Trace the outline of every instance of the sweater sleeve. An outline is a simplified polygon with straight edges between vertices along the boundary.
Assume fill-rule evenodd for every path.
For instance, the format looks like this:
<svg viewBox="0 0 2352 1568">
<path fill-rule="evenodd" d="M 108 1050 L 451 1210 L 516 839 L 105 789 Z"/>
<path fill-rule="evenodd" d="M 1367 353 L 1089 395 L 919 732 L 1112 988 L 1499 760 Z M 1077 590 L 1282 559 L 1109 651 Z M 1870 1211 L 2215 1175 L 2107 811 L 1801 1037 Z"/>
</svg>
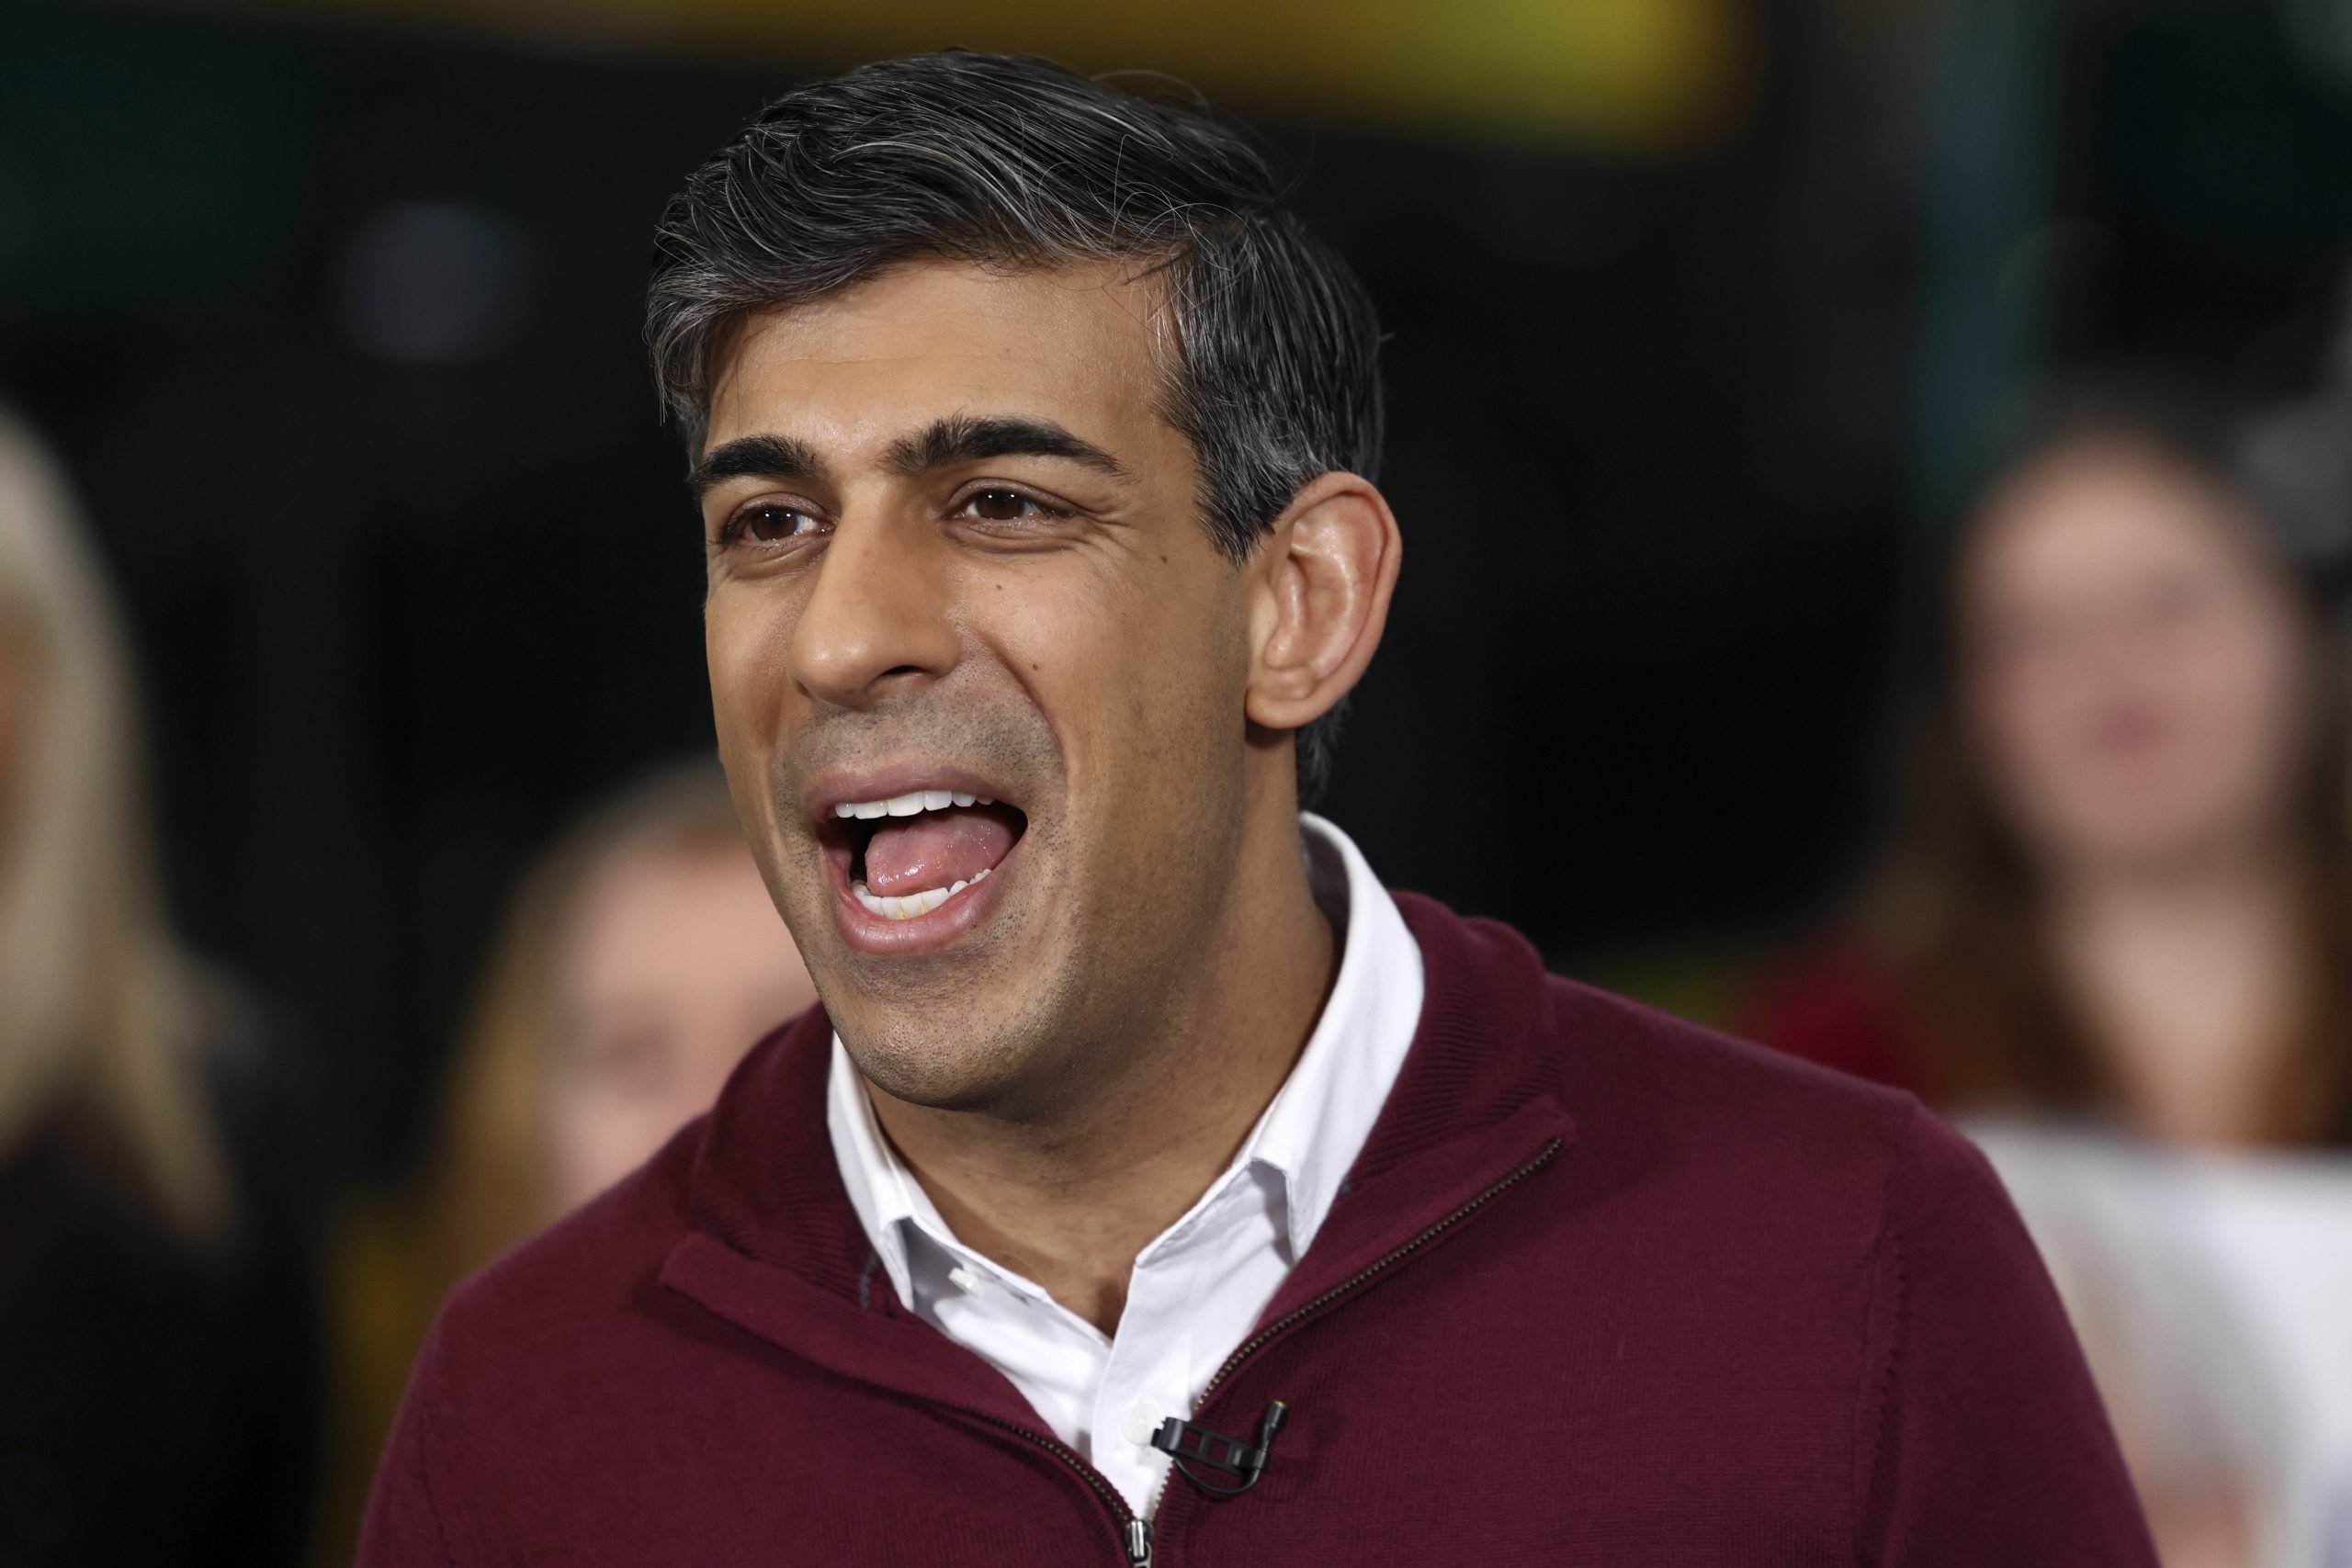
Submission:
<svg viewBox="0 0 2352 1568">
<path fill-rule="evenodd" d="M 435 1340 L 430 1338 L 417 1359 L 398 1417 L 379 1461 L 360 1533 L 355 1568 L 456 1568 L 458 1562 L 435 1488 L 440 1436 L 434 1395 L 437 1359 Z"/>
<path fill-rule="evenodd" d="M 1881 1223 L 1857 1424 L 1858 1561 L 1888 1568 L 1996 1563 L 2154 1568 L 2156 1558 L 2103 1406 L 2052 1285 L 1995 1173 L 1976 1149 L 1939 1120 L 1915 1108 L 1903 1156 L 1890 1179 Z"/>
</svg>

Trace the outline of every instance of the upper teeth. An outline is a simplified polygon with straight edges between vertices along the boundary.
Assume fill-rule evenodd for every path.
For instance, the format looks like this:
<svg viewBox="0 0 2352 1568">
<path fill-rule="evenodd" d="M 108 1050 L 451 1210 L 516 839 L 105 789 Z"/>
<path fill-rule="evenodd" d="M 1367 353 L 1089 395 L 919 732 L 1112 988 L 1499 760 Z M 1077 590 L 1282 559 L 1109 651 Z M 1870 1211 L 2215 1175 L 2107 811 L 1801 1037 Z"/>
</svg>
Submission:
<svg viewBox="0 0 2352 1568">
<path fill-rule="evenodd" d="M 837 818 L 872 818 L 912 816 L 927 810 L 940 810 L 954 807 L 994 804 L 994 798 L 966 793 L 927 788 L 873 801 L 838 803 L 833 809 Z"/>
</svg>

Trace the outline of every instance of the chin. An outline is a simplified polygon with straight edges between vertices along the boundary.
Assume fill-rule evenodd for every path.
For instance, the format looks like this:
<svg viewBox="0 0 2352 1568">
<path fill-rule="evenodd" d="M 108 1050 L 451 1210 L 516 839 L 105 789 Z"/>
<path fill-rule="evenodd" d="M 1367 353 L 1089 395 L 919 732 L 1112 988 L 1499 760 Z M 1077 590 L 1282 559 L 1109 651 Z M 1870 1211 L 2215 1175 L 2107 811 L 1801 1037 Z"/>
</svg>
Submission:
<svg viewBox="0 0 2352 1568">
<path fill-rule="evenodd" d="M 2160 870 L 2201 857 L 2218 843 L 2228 843 L 2233 836 L 2208 813 L 2165 809 L 2125 810 L 2112 810 L 2099 819 L 2081 824 L 2074 838 L 2090 859 L 2112 866 Z"/>
<path fill-rule="evenodd" d="M 1033 1076 L 1018 1050 L 994 1031 L 974 1031 L 968 1016 L 932 1019 L 925 1014 L 890 1009 L 888 1028 L 876 1033 L 838 1025 L 845 1051 L 863 1077 L 896 1100 L 940 1111 L 970 1111 L 990 1109 L 1018 1099 L 1024 1081 Z"/>
</svg>

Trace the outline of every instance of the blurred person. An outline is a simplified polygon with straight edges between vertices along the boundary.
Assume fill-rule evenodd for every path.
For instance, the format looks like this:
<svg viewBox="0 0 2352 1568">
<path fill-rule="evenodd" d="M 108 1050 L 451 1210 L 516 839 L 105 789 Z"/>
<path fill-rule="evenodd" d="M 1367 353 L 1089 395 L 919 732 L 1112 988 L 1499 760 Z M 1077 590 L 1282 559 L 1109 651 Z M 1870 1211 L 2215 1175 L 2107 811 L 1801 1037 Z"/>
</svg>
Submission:
<svg viewBox="0 0 2352 1568">
<path fill-rule="evenodd" d="M 431 1202 L 445 1287 L 626 1176 L 710 1103 L 751 1043 L 816 1000 L 816 990 L 761 880 L 718 763 L 695 761 L 657 772 L 591 812 L 532 867 L 507 909 L 447 1090 Z"/>
<path fill-rule="evenodd" d="M 373 1493 L 362 1563 L 1187 1562 L 2149 1562 L 2146 1535 L 2084 1365 L 2029 1242 L 1980 1156 L 1907 1100 L 1752 1050 L 1550 975 L 1516 933 L 1385 889 L 1339 827 L 1306 811 L 1329 764 L 1333 716 L 1374 654 L 1400 566 L 1398 525 L 1375 484 L 1382 417 L 1375 312 L 1347 265 L 1298 220 L 1260 151 L 1196 105 L 1136 96 L 1035 60 L 952 51 L 882 62 L 788 92 L 695 174 L 664 215 L 647 321 L 658 382 L 684 431 L 707 548 L 706 642 L 721 753 L 748 838 L 824 1004 L 762 1042 L 704 1118 L 635 1173 L 453 1293 L 419 1359 Z M 1510 853 L 1520 820 L 1446 819 L 1469 853 Z"/>
<path fill-rule="evenodd" d="M 2352 1145 L 2352 857 L 2346 712 L 2322 614 L 2233 476 L 2220 441 L 2159 395 L 2091 389 L 2061 400 L 2044 433 L 1993 485 L 1951 544 L 1912 701 L 1899 820 L 1850 933 L 1760 993 L 1747 1031 L 1783 1049 L 1908 1089 L 1952 1111 L 2029 1111 L 2095 1120 L 2171 1145 L 2209 1147 Z"/>
<path fill-rule="evenodd" d="M 507 903 L 454 1055 L 420 1190 L 411 1201 L 361 1206 L 348 1224 L 340 1292 L 346 1404 L 329 1538 L 352 1540 L 368 1474 L 393 1415 L 408 1367 L 442 1296 L 458 1280 L 626 1176 L 710 1103 L 750 1044 L 815 1000 L 815 988 L 766 893 L 716 760 L 692 760 L 654 771 L 586 813 L 533 862 Z"/>
<path fill-rule="evenodd" d="M 148 820 L 129 657 L 116 610 L 61 474 L 24 426 L 0 410 L 0 1563 L 275 1564 L 300 1561 L 309 1523 L 319 1387 L 311 1201 L 318 1173 L 316 1134 L 300 1097 L 290 1094 L 252 1010 L 188 956 L 168 926 Z"/>
<path fill-rule="evenodd" d="M 1900 818 L 1851 931 L 1764 989 L 1744 1025 L 1769 1044 L 1917 1093 L 1980 1127 L 2047 1251 L 2113 1412 L 2167 1563 L 2252 1563 L 2284 1510 L 2282 1438 L 2242 1366 L 2259 1348 L 2233 1344 L 2220 1309 L 2165 1318 L 2189 1293 L 2141 1289 L 2133 1269 L 2188 1272 L 2185 1204 L 2151 1215 L 2131 1233 L 2081 1224 L 2075 1212 L 2098 1208 L 2099 1171 L 2152 1204 L 2161 1190 L 2116 1136 L 2183 1150 L 2342 1149 L 2352 1143 L 2352 835 L 2347 834 L 2346 716 L 2323 614 L 2235 472 L 2220 431 L 2161 390 L 2089 387 L 2056 398 L 2040 433 L 1995 481 L 1952 540 L 1918 666 Z M 2083 1127 L 2088 1153 L 2050 1152 L 2019 1116 Z"/>
</svg>

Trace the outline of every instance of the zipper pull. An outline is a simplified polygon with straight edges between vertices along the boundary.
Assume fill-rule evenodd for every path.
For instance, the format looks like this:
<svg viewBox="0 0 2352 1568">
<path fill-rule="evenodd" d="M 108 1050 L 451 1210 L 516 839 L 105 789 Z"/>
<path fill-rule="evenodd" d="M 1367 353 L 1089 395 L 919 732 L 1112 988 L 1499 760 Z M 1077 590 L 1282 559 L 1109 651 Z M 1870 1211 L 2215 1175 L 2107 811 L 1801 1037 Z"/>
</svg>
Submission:
<svg viewBox="0 0 2352 1568">
<path fill-rule="evenodd" d="M 1152 1529 L 1149 1521 L 1138 1517 L 1130 1519 L 1125 1529 L 1125 1545 L 1131 1568 L 1149 1568 L 1152 1544 Z"/>
</svg>

